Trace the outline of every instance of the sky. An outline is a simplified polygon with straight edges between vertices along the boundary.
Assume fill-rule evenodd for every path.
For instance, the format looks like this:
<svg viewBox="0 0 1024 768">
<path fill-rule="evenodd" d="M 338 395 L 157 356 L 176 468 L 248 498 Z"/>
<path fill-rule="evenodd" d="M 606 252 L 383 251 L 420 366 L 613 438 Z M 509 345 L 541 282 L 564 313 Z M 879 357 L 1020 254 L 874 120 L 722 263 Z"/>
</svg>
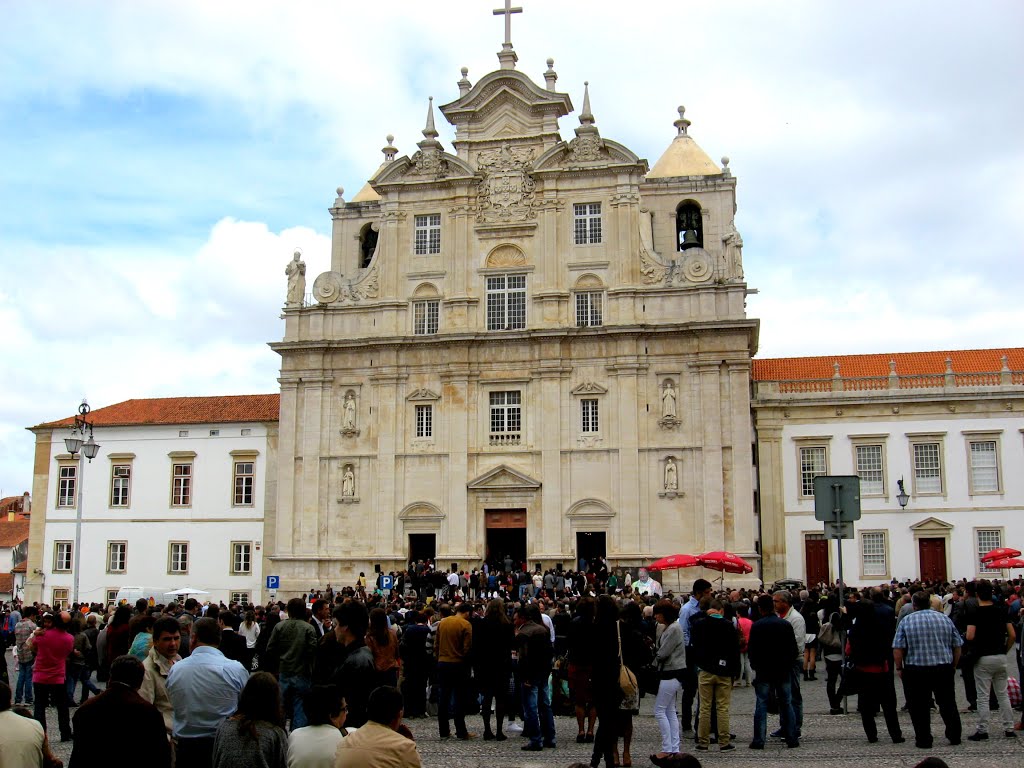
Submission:
<svg viewBox="0 0 1024 768">
<path fill-rule="evenodd" d="M 473 82 L 496 68 L 504 22 L 491 14 L 497 0 L 370 3 L 221 1 L 0 2 L 0 354 L 7 362 L 0 400 L 0 491 L 7 496 L 31 489 L 33 437 L 24 427 L 70 415 L 85 396 L 95 408 L 132 398 L 277 392 L 278 357 L 267 345 L 283 333 L 284 266 L 299 247 L 311 279 L 329 268 L 330 206 L 340 185 L 350 199 L 380 164 L 387 133 L 405 155 L 421 137 L 428 96 L 442 104 L 455 99 L 462 65 Z M 738 183 L 737 225 L 743 236 L 749 315 L 761 319 L 759 357 L 1016 346 L 1024 343 L 1024 189 L 1024 5 L 1014 0 L 827 3 L 814 1 L 752 2 L 518 0 L 511 30 L 520 68 L 542 84 L 548 56 L 577 109 L 586 79 L 601 136 L 621 142 L 653 164 L 675 135 L 676 105 L 686 105 L 691 135 L 715 160 L 726 154 Z M 439 138 L 450 151 L 453 128 L 438 114 Z M 560 121 L 562 135 L 571 139 L 578 112 Z"/>
</svg>

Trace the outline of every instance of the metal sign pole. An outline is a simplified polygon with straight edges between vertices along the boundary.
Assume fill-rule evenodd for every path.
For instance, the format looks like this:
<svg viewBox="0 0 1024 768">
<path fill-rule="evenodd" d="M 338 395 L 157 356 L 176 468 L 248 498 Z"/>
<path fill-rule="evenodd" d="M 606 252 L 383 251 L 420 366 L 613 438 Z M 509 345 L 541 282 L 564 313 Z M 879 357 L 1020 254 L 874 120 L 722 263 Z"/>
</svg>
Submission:
<svg viewBox="0 0 1024 768">
<path fill-rule="evenodd" d="M 843 539 L 840 535 L 837 539 L 837 557 L 839 588 L 839 614 L 841 622 L 845 625 L 842 612 L 845 601 L 845 586 L 843 570 Z M 833 514 L 837 528 L 841 526 L 842 511 L 840 501 L 840 492 L 841 484 L 833 483 Z M 841 642 L 841 675 L 846 676 L 846 665 L 845 642 Z M 843 709 L 845 715 L 849 713 L 846 691 L 845 681 L 841 679 L 840 683 L 844 692 L 843 701 Z"/>
</svg>

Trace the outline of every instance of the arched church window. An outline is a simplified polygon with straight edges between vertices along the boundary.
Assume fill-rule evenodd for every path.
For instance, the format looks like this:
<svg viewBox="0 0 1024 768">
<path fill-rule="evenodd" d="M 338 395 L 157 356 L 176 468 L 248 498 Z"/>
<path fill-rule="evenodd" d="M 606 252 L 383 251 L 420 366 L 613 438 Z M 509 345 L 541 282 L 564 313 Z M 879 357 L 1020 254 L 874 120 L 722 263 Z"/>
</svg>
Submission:
<svg viewBox="0 0 1024 768">
<path fill-rule="evenodd" d="M 677 250 L 681 251 L 694 247 L 703 247 L 703 237 L 702 214 L 699 204 L 693 201 L 685 201 L 678 206 L 676 214 L 676 234 Z"/>
<path fill-rule="evenodd" d="M 367 224 L 361 229 L 359 238 L 361 259 L 360 262 L 360 268 L 365 268 L 369 266 L 375 252 L 378 240 L 379 234 L 373 222 Z"/>
</svg>

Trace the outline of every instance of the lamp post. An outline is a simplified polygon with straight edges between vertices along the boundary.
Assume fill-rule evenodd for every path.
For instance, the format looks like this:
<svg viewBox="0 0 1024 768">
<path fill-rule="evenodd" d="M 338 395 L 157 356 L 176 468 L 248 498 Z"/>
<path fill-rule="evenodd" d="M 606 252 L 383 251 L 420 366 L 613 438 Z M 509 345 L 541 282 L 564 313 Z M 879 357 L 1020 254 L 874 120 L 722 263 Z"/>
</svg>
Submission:
<svg viewBox="0 0 1024 768">
<path fill-rule="evenodd" d="M 896 499 L 902 510 L 905 509 L 909 501 L 910 496 L 906 493 L 904 485 L 904 480 L 902 477 L 897 481 L 898 491 Z"/>
<path fill-rule="evenodd" d="M 78 458 L 77 498 L 76 511 L 75 546 L 73 553 L 73 592 L 72 603 L 79 603 L 81 549 L 81 540 L 83 512 L 84 466 L 82 462 L 83 457 L 91 461 L 98 453 L 100 445 L 95 442 L 93 435 L 93 424 L 86 419 L 91 409 L 84 398 L 74 419 L 71 435 L 65 438 L 66 448 L 71 455 Z"/>
</svg>

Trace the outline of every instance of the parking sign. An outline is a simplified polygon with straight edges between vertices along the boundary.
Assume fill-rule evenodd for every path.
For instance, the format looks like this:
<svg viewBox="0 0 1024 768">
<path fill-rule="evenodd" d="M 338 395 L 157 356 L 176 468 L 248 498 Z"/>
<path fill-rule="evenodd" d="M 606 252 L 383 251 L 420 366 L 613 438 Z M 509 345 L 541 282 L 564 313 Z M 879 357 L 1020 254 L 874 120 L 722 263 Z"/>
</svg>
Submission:
<svg viewBox="0 0 1024 768">
<path fill-rule="evenodd" d="M 391 590 L 393 587 L 393 578 L 390 576 L 383 576 L 381 579 L 381 586 L 382 590 Z"/>
<path fill-rule="evenodd" d="M 280 576 L 271 575 L 266 577 L 266 586 L 268 590 L 275 591 L 279 589 L 280 583 Z"/>
</svg>

